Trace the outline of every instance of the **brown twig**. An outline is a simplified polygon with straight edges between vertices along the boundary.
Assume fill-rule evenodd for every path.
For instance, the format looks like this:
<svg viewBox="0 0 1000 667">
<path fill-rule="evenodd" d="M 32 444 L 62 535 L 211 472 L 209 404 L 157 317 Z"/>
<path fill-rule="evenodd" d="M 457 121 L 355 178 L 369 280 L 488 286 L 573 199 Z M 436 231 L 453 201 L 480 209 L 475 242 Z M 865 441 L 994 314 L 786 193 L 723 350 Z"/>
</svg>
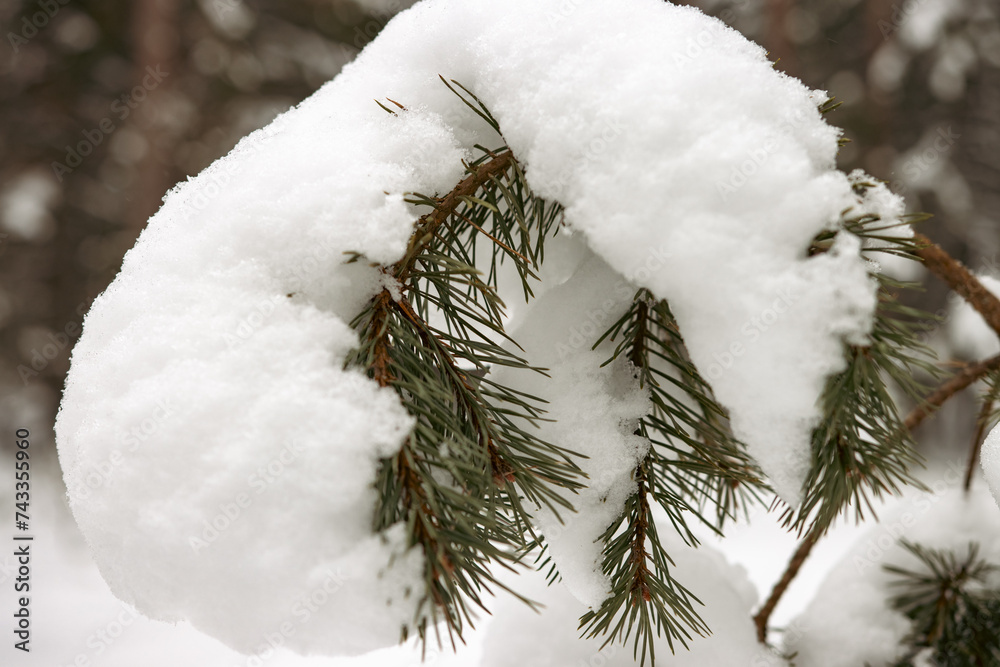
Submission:
<svg viewBox="0 0 1000 667">
<path fill-rule="evenodd" d="M 435 536 L 441 528 L 418 470 L 422 460 L 408 437 L 397 454 L 386 462 L 394 471 L 400 486 L 400 504 L 405 510 L 411 523 L 412 539 L 422 547 L 431 578 L 429 592 L 435 606 L 446 611 L 446 626 L 454 648 L 455 643 L 447 593 L 440 579 L 453 577 L 455 566 L 441 541 Z M 466 373 L 459 368 L 447 345 L 439 339 L 403 296 L 394 295 L 386 288 L 371 299 L 372 316 L 367 328 L 373 348 L 369 371 L 381 387 L 392 386 L 397 379 L 392 371 L 392 351 L 389 323 L 394 314 L 411 324 L 427 346 L 436 350 L 456 387 L 456 400 L 462 403 L 465 397 L 458 387 L 474 394 Z M 434 210 L 420 218 L 409 241 L 405 255 L 394 266 L 382 268 L 384 272 L 402 284 L 408 278 L 418 257 L 437 234 L 438 229 L 455 213 L 465 197 L 474 195 L 485 183 L 505 172 L 514 162 L 513 154 L 508 150 L 496 155 L 470 173 L 447 196 L 435 200 Z M 481 445 L 487 453 L 495 483 L 501 487 L 506 483 L 515 481 L 513 470 L 469 405 L 463 405 L 474 425 Z"/>
<path fill-rule="evenodd" d="M 914 429 L 955 394 L 969 386 L 989 373 L 1000 369 L 1000 355 L 985 360 L 964 365 L 960 371 L 951 378 L 942 384 L 907 416 L 904 423 L 908 430 L 912 431 Z"/>
<path fill-rule="evenodd" d="M 766 644 L 768 624 L 770 617 L 787 588 L 798 573 L 802 566 L 821 536 L 822 531 L 814 529 L 803 540 L 793 555 L 782 577 L 775 585 L 768 599 L 754 617 L 759 643 Z"/>
<path fill-rule="evenodd" d="M 649 554 L 646 550 L 645 545 L 648 529 L 648 519 L 650 511 L 644 466 L 645 460 L 636 470 L 638 508 L 637 512 L 638 516 L 632 537 L 631 552 L 631 558 L 634 569 L 633 580 L 629 590 L 633 605 L 637 605 L 640 597 L 644 602 L 649 602 L 651 598 L 648 582 L 650 574 L 648 564 Z"/>
<path fill-rule="evenodd" d="M 393 268 L 392 273 L 400 283 L 405 283 L 417 257 L 435 235 L 439 227 L 444 224 L 463 202 L 463 198 L 472 196 L 487 182 L 503 173 L 515 163 L 513 154 L 509 149 L 498 154 L 478 167 L 464 179 L 449 193 L 436 204 L 433 211 L 422 217 L 418 222 L 415 230 L 410 239 L 405 255 Z"/>
<path fill-rule="evenodd" d="M 983 443 L 986 430 L 989 425 L 990 417 L 993 412 L 1000 390 L 1000 385 L 996 385 L 990 389 L 987 396 L 984 401 L 978 418 L 977 429 L 973 441 L 964 481 L 964 489 L 967 493 L 971 487 L 971 483 L 975 468 Z"/>
<path fill-rule="evenodd" d="M 960 262 L 952 257 L 939 246 L 923 235 L 915 234 L 914 239 L 918 245 L 916 252 L 929 270 L 945 282 L 979 312 L 990 327 L 1000 336 L 1000 300 L 982 285 L 980 281 Z"/>
<path fill-rule="evenodd" d="M 924 235 L 918 233 L 913 236 L 917 246 L 915 254 L 922 259 L 926 267 L 977 310 L 992 329 L 1000 336 L 1000 300 L 988 290 L 982 284 L 965 266 Z M 1000 356 L 980 362 L 967 364 L 954 376 L 945 382 L 907 416 L 904 424 L 911 431 L 950 398 L 990 372 L 1000 367 Z"/>
<path fill-rule="evenodd" d="M 630 594 L 634 605 L 639 603 L 639 598 L 648 603 L 651 599 L 648 582 L 650 574 L 648 563 L 649 555 L 645 548 L 650 510 L 648 498 L 647 479 L 645 468 L 650 459 L 648 455 L 637 467 L 634 475 L 637 483 L 638 516 L 632 536 L 631 553 L 631 560 L 634 567 L 633 579 L 630 588 Z M 637 308 L 636 319 L 636 331 L 629 359 L 642 378 L 646 361 L 646 340 L 648 321 L 648 306 L 644 301 L 640 301 Z M 637 429 L 634 435 L 641 435 L 641 429 Z"/>
</svg>

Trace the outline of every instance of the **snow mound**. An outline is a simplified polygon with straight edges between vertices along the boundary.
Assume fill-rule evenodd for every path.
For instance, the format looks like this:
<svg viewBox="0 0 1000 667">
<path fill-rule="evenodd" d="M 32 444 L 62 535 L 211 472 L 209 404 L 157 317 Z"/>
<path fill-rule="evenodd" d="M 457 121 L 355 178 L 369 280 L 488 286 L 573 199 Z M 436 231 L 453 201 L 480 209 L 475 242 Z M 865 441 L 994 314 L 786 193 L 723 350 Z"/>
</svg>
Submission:
<svg viewBox="0 0 1000 667">
<path fill-rule="evenodd" d="M 879 524 L 861 538 L 856 545 L 828 575 L 807 610 L 785 629 L 785 649 L 788 653 L 797 652 L 796 664 L 802 667 L 856 667 L 863 664 L 890 665 L 900 658 L 903 650 L 900 643 L 911 630 L 911 623 L 904 615 L 891 608 L 889 600 L 896 592 L 887 585 L 894 577 L 882 568 L 888 564 L 910 568 L 918 567 L 918 561 L 897 542 L 901 538 L 928 548 L 953 550 L 963 555 L 971 542 L 979 542 L 979 556 L 992 563 L 1000 562 L 1000 514 L 983 484 L 973 485 L 968 497 L 958 485 L 962 472 L 958 467 L 948 470 L 940 480 L 931 485 L 933 492 L 911 493 L 899 507 L 884 513 Z"/>
<path fill-rule="evenodd" d="M 407 192 L 446 193 L 462 178 L 461 162 L 478 142 L 495 148 L 500 142 L 437 78 L 444 74 L 476 92 L 492 110 L 537 193 L 565 204 L 568 229 L 579 232 L 597 258 L 573 278 L 595 286 L 616 274 L 669 300 L 695 361 L 731 414 L 734 427 L 784 499 L 795 503 L 809 464 L 809 435 L 821 415 L 816 403 L 828 376 L 843 368 L 842 342 L 864 340 L 875 297 L 856 238 L 841 232 L 829 253 L 808 258 L 807 249 L 815 234 L 834 227 L 843 210 L 863 204 L 834 164 L 838 134 L 816 111 L 825 96 L 774 70 L 763 49 L 697 10 L 652 0 L 509 0 L 501 9 L 486 0 L 427 0 L 398 15 L 341 75 L 197 176 L 173 190 L 126 257 L 120 274 L 92 308 L 75 352 L 55 430 L 73 512 L 113 592 L 153 618 L 184 619 L 241 651 L 257 651 L 268 634 L 289 629 L 286 646 L 302 652 L 357 653 L 394 643 L 423 593 L 422 556 L 408 549 L 401 527 L 373 534 L 374 476 L 379 459 L 397 451 L 412 423 L 394 396 L 341 364 L 357 338 L 347 323 L 381 287 L 378 272 L 363 264 L 344 265 L 342 253 L 354 251 L 383 264 L 400 259 L 419 212 L 403 199 Z M 643 449 L 621 426 L 641 414 L 637 391 L 608 374 L 581 370 L 600 356 L 580 351 L 567 357 L 547 393 L 578 376 L 595 424 L 617 443 L 607 459 L 607 508 L 567 535 L 588 554 L 567 560 L 564 574 L 589 603 L 599 598 L 602 585 L 586 541 L 614 515 L 630 488 L 624 473 Z M 390 117 L 372 101 L 392 97 L 408 109 Z M 593 495 L 580 500 L 591 512 Z"/>
</svg>

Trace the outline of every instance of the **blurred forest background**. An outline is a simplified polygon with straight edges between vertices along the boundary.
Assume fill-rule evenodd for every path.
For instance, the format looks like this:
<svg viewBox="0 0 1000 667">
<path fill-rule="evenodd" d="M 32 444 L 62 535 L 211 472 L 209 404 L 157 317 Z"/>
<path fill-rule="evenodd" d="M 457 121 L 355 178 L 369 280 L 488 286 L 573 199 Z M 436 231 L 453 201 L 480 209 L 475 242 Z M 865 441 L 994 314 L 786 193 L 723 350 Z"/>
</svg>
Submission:
<svg viewBox="0 0 1000 667">
<path fill-rule="evenodd" d="M 51 445 L 51 430 L 72 348 L 89 305 L 116 275 L 122 260 L 167 190 L 229 151 L 242 136 L 264 125 L 334 77 L 408 0 L 0 0 L 0 300 L 0 433 L 30 427 L 36 452 Z M 996 0 L 703 0 L 695 4 L 767 47 L 777 67 L 836 97 L 843 105 L 827 118 L 851 140 L 840 153 L 841 169 L 863 168 L 906 197 L 909 209 L 936 215 L 922 230 L 975 270 L 1000 276 L 1000 3 Z M 972 401 L 931 423 L 964 451 L 974 420 Z M 928 279 L 922 307 L 946 314 L 946 288 Z M 962 355 L 941 326 L 927 337 L 947 358 Z"/>
</svg>

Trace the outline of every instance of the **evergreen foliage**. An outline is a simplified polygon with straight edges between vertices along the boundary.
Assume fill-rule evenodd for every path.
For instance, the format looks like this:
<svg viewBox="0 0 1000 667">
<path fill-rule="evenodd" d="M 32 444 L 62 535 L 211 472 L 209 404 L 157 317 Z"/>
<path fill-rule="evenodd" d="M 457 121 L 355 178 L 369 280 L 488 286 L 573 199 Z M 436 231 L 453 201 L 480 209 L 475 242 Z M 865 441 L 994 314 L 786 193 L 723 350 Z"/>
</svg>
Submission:
<svg viewBox="0 0 1000 667">
<path fill-rule="evenodd" d="M 613 592 L 600 608 L 588 612 L 580 619 L 589 637 L 606 636 L 606 642 L 634 637 L 634 653 L 641 662 L 656 660 L 653 645 L 654 633 L 686 646 L 691 632 L 702 635 L 711 631 L 699 618 L 693 603 L 701 602 L 669 573 L 673 563 L 657 536 L 651 500 L 662 508 L 674 529 L 688 545 L 699 543 L 687 522 L 691 518 L 718 530 L 750 502 L 758 500 L 757 491 L 765 487 L 759 472 L 729 429 L 726 414 L 686 354 L 680 332 L 666 301 L 656 301 L 648 290 L 639 289 L 629 310 L 594 343 L 595 349 L 604 339 L 620 340 L 607 364 L 625 355 L 642 386 L 650 390 L 651 412 L 641 420 L 635 432 L 650 442 L 649 452 L 634 473 L 638 491 L 627 501 L 624 514 L 604 532 L 603 570 L 613 582 Z M 711 520 L 703 514 L 708 507 L 715 513 Z"/>
<path fill-rule="evenodd" d="M 901 539 L 901 545 L 920 561 L 917 570 L 893 565 L 885 565 L 885 570 L 895 576 L 890 585 L 899 591 L 891 600 L 893 607 L 908 617 L 913 623 L 912 633 L 907 639 L 908 651 L 895 667 L 914 667 L 917 663 L 953 667 L 983 667 L 1000 664 L 1000 590 L 995 589 L 998 567 L 979 558 L 979 545 L 971 542 L 965 555 L 961 557 L 952 552 L 927 548 Z"/>
<path fill-rule="evenodd" d="M 496 134 L 496 148 L 476 146 L 476 157 L 465 165 L 465 177 L 448 195 L 411 193 L 407 202 L 427 211 L 418 221 L 403 259 L 391 266 L 379 266 L 385 285 L 353 322 L 362 343 L 348 362 L 396 393 L 416 424 L 397 455 L 383 462 L 377 482 L 377 530 L 405 521 L 411 543 L 425 554 L 427 595 L 411 628 L 423 638 L 443 620 L 453 643 L 487 605 L 483 595 L 503 586 L 495 567 L 513 568 L 534 556 L 537 567 L 548 568 L 550 581 L 559 580 L 558 570 L 532 526 L 532 514 L 542 505 L 564 514 L 574 510 L 566 496 L 586 485 L 577 454 L 544 441 L 533 427 L 546 418 L 543 399 L 502 386 L 490 374 L 492 367 L 503 366 L 544 374 L 546 369 L 533 367 L 504 328 L 505 305 L 498 295 L 499 266 L 509 262 L 515 267 L 525 300 L 531 300 L 546 241 L 560 231 L 563 208 L 534 195 L 493 114 L 458 81 L 441 81 Z M 730 429 L 727 415 L 689 358 L 668 303 L 637 287 L 631 307 L 592 344 L 610 341 L 617 345 L 606 364 L 625 358 L 650 399 L 650 412 L 636 423 L 634 433 L 650 442 L 648 452 L 633 473 L 636 488 L 620 517 L 604 530 L 602 568 L 613 584 L 610 597 L 579 619 L 582 634 L 609 642 L 632 642 L 635 659 L 655 664 L 654 637 L 665 636 L 672 650 L 712 631 L 698 615 L 698 597 L 672 574 L 673 564 L 653 516 L 661 510 L 683 542 L 696 547 L 695 523 L 721 533 L 725 525 L 771 492 L 761 473 Z M 763 642 L 769 613 L 810 549 L 841 512 L 853 507 L 857 519 L 872 511 L 872 501 L 909 485 L 921 486 L 910 471 L 920 463 L 890 390 L 891 383 L 917 403 L 928 393 L 923 379 L 941 375 L 919 335 L 933 317 L 904 305 L 899 294 L 913 287 L 888 278 L 872 263 L 871 276 L 878 284 L 878 303 L 871 334 L 867 341 L 845 344 L 845 370 L 830 379 L 822 398 L 824 417 L 812 436 L 813 461 L 799 509 L 784 509 L 784 524 L 809 536 L 756 623 Z M 910 545 L 932 574 L 892 569 L 910 587 L 893 602 L 914 621 L 913 646 L 952 650 L 965 637 L 982 638 L 964 619 L 997 605 L 965 585 L 992 570 L 970 553 L 965 561 Z M 919 241 L 872 214 L 851 217 L 846 211 L 838 227 L 816 237 L 809 254 L 828 252 L 837 233 L 852 233 L 863 239 L 866 253 L 886 253 L 918 260 Z M 402 103 L 378 103 L 391 116 L 406 112 Z M 944 613 L 935 604 L 944 583 L 950 588 Z M 856 183 L 859 196 L 873 184 Z"/>
<path fill-rule="evenodd" d="M 416 424 L 397 456 L 383 463 L 376 485 L 379 496 L 376 530 L 405 521 L 412 543 L 424 550 L 428 599 L 422 601 L 415 624 L 420 636 L 443 620 L 453 640 L 474 620 L 471 605 L 485 609 L 482 593 L 503 586 L 490 566 L 511 567 L 533 532 L 524 503 L 572 510 L 555 488 L 574 490 L 583 483 L 572 452 L 555 447 L 522 426 L 544 418 L 543 400 L 497 384 L 487 375 L 492 366 L 508 366 L 543 373 L 503 345 L 510 340 L 503 328 L 504 305 L 496 291 L 496 261 L 514 261 L 528 297 L 534 266 L 541 261 L 543 236 L 553 233 L 562 210 L 534 197 L 509 149 L 478 149 L 482 155 L 466 165 L 467 177 L 445 198 L 413 193 L 407 201 L 430 211 L 419 220 L 404 258 L 391 267 L 381 267 L 387 285 L 353 322 L 363 341 L 347 364 L 361 366 L 381 385 L 394 388 Z M 484 277 L 477 268 L 476 253 L 483 238 L 496 250 L 490 275 Z M 496 122 L 469 92 L 467 97 L 445 84 L 500 133 Z"/>
<path fill-rule="evenodd" d="M 909 471 L 921 463 L 912 448 L 911 435 L 903 423 L 889 389 L 890 382 L 916 402 L 928 391 L 920 376 L 939 377 L 940 371 L 932 363 L 934 352 L 919 340 L 920 323 L 935 319 L 931 314 L 903 305 L 899 292 L 916 287 L 893 279 L 872 267 L 872 279 L 878 282 L 878 299 L 872 331 L 865 345 L 845 345 L 846 370 L 829 379 L 822 398 L 824 418 L 813 434 L 813 464 L 806 482 L 803 502 L 797 510 L 785 510 L 784 523 L 801 532 L 814 528 L 824 532 L 843 509 L 853 507 L 856 519 L 863 520 L 866 508 L 873 515 L 872 499 L 899 492 L 904 484 L 923 488 Z M 867 244 L 863 252 L 871 255 L 882 253 L 913 259 L 914 241 L 899 230 L 898 225 L 884 223 L 874 214 L 846 218 L 842 224 L 844 230 L 860 237 Z M 811 253 L 826 252 L 836 232 L 830 232 L 817 237 L 811 249 Z M 860 195 L 873 184 L 860 183 L 855 186 Z M 911 218 L 907 222 L 913 224 L 923 218 Z"/>
</svg>

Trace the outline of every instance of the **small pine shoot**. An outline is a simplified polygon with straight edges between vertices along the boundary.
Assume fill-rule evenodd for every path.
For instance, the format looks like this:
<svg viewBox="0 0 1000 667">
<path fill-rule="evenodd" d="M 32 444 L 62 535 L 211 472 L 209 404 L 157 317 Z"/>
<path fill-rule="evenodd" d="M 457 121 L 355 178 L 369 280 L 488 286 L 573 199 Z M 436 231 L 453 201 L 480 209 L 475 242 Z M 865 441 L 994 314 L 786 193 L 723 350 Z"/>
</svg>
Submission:
<svg viewBox="0 0 1000 667">
<path fill-rule="evenodd" d="M 844 509 L 853 508 L 857 522 L 864 519 L 866 510 L 874 517 L 873 501 L 899 492 L 903 486 L 923 487 L 910 471 L 922 463 L 914 450 L 911 436 L 899 414 L 890 390 L 890 382 L 917 402 L 928 391 L 920 376 L 939 377 L 941 372 L 933 363 L 934 353 L 919 340 L 920 324 L 934 318 L 930 315 L 901 303 L 900 293 L 913 286 L 897 281 L 877 269 L 873 259 L 872 279 L 878 283 L 877 303 L 872 330 L 865 345 L 845 345 L 845 370 L 829 379 L 821 400 L 824 416 L 813 434 L 813 463 L 806 482 L 803 503 L 795 510 L 787 509 L 783 516 L 785 525 L 802 532 L 813 530 L 824 532 Z M 913 241 L 898 228 L 904 225 L 883 223 L 875 214 L 844 219 L 842 229 L 859 237 L 866 244 L 862 251 L 871 258 L 880 253 L 913 259 Z M 828 251 L 835 233 L 829 232 L 817 237 L 810 251 L 814 254 Z M 865 183 L 855 186 L 863 193 Z"/>
<path fill-rule="evenodd" d="M 633 638 L 634 656 L 642 663 L 655 662 L 654 639 L 663 635 L 673 651 L 675 642 L 686 648 L 693 635 L 710 635 L 710 630 L 700 618 L 694 605 L 701 605 L 699 599 L 670 573 L 674 564 L 660 540 L 653 514 L 657 504 L 686 544 L 699 544 L 687 523 L 691 519 L 717 529 L 750 502 L 758 500 L 757 492 L 765 487 L 759 472 L 729 429 L 726 414 L 687 356 L 679 330 L 666 301 L 656 301 L 648 290 L 639 289 L 629 310 L 596 341 L 595 348 L 606 339 L 619 342 L 606 365 L 625 355 L 642 387 L 650 389 L 651 413 L 641 419 L 635 432 L 650 442 L 649 452 L 634 472 L 637 489 L 627 502 L 624 514 L 605 531 L 602 569 L 612 582 L 612 593 L 598 609 L 591 610 L 580 619 L 588 637 L 605 636 L 605 643 Z M 713 521 L 702 515 L 707 505 L 715 509 Z"/>
<path fill-rule="evenodd" d="M 983 667 L 1000 664 L 1000 590 L 996 589 L 998 567 L 980 558 L 978 544 L 970 543 L 964 556 L 948 551 L 932 549 L 903 540 L 899 543 L 920 562 L 916 568 L 911 569 L 889 564 L 883 568 L 894 577 L 890 584 L 897 592 L 891 599 L 892 606 L 912 621 L 912 631 L 905 641 L 905 654 L 894 667 L 914 667 L 918 664 L 953 667 Z"/>
<path fill-rule="evenodd" d="M 566 512 L 573 510 L 557 489 L 577 490 L 583 483 L 574 453 L 549 444 L 524 427 L 544 418 L 544 401 L 497 384 L 488 375 L 493 366 L 508 366 L 541 373 L 503 343 L 513 343 L 504 330 L 505 306 L 496 291 L 496 261 L 513 261 L 522 280 L 526 299 L 532 295 L 529 282 L 542 258 L 543 238 L 555 232 L 562 210 L 535 198 L 508 147 L 489 150 L 478 146 L 479 156 L 465 165 L 467 177 L 445 198 L 414 193 L 406 201 L 429 211 L 419 220 L 403 259 L 392 266 L 380 268 L 387 286 L 372 299 L 353 323 L 362 343 L 347 363 L 361 368 L 382 386 L 393 388 L 416 424 L 397 455 L 383 462 L 376 484 L 379 500 L 374 526 L 379 531 L 401 522 L 406 524 L 411 544 L 424 551 L 426 594 L 414 623 L 420 637 L 443 622 L 453 644 L 473 622 L 475 608 L 486 610 L 482 594 L 508 588 L 497 578 L 493 565 L 511 569 L 533 534 L 525 502 Z M 450 89 L 500 133 L 496 121 L 467 90 L 446 82 Z M 495 249 L 492 271 L 485 277 L 477 267 L 476 254 L 484 243 Z M 406 113 L 401 103 L 396 111 L 381 105 L 390 114 Z"/>
</svg>

